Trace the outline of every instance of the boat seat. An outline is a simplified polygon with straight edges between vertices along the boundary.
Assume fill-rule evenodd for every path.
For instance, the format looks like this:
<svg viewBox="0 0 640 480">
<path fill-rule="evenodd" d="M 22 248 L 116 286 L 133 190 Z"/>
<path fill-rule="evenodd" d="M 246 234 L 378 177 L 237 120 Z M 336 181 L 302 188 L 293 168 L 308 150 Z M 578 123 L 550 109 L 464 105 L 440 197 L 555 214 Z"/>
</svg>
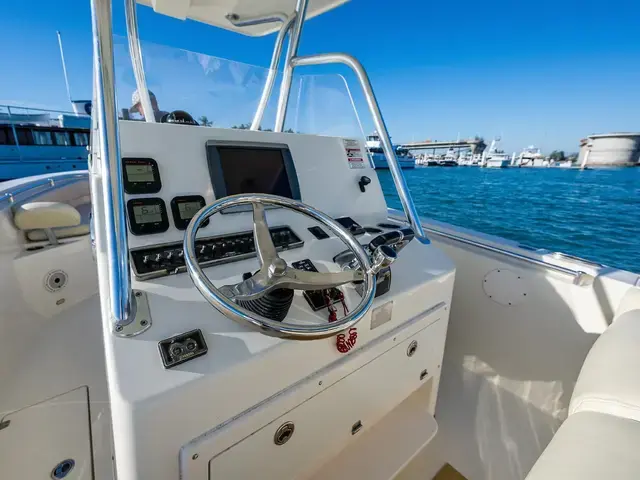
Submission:
<svg viewBox="0 0 640 480">
<path fill-rule="evenodd" d="M 582 411 L 568 417 L 553 438 L 526 478 L 526 480 L 549 480 L 553 479 L 572 480 L 600 480 L 604 479 L 627 480 L 637 480 L 640 476 L 640 458 L 637 447 L 640 443 L 640 422 L 607 414 L 590 411 Z"/>
<path fill-rule="evenodd" d="M 626 311 L 618 316 L 607 330 L 597 339 L 586 358 L 575 386 L 569 408 L 569 415 L 584 411 L 595 411 L 640 421 L 640 351 L 640 309 Z"/>
<path fill-rule="evenodd" d="M 48 240 L 52 243 L 56 243 L 54 240 L 89 234 L 89 218 L 91 209 L 90 204 L 81 205 L 77 208 L 61 202 L 31 202 L 19 206 L 14 209 L 14 223 L 17 228 L 25 232 L 26 239 L 33 242 Z"/>
<path fill-rule="evenodd" d="M 597 339 L 586 358 L 578 378 L 569 407 L 569 417 L 562 425 L 528 475 L 526 480 L 556 479 L 594 479 L 598 478 L 633 479 L 640 478 L 640 457 L 637 453 L 637 446 L 640 442 L 640 338 L 640 309 L 624 309 L 608 329 Z"/>
</svg>

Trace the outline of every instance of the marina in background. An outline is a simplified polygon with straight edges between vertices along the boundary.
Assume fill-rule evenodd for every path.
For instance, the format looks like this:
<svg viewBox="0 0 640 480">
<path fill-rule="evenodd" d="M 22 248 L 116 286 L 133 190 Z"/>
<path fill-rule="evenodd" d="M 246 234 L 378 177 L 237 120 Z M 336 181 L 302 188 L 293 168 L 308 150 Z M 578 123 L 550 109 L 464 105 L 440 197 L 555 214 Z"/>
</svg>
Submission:
<svg viewBox="0 0 640 480">
<path fill-rule="evenodd" d="M 636 246 L 640 232 L 640 168 L 615 168 L 587 170 L 550 168 L 540 169 L 517 168 L 501 169 L 461 168 L 418 168 L 404 173 L 419 214 L 447 223 L 501 237 L 523 244 L 529 248 L 563 252 L 634 272 L 640 272 L 640 249 Z M 378 175 L 381 181 L 387 202 L 391 207 L 399 208 L 400 202 L 395 193 L 391 176 L 388 171 L 379 171 Z"/>
</svg>

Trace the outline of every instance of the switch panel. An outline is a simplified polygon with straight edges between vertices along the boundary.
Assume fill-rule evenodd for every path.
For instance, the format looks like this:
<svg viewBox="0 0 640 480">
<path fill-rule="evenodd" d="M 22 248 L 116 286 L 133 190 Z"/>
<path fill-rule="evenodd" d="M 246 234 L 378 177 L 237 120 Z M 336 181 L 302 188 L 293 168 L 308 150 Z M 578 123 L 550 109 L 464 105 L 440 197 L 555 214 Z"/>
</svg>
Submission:
<svg viewBox="0 0 640 480">
<path fill-rule="evenodd" d="M 167 244 L 138 248 L 130 251 L 134 273 L 137 278 L 143 280 L 187 271 L 184 260 L 183 242 L 175 242 Z M 253 232 L 240 233 L 197 239 L 195 244 L 198 261 L 202 267 L 242 260 L 256 256 Z M 292 249 L 301 247 L 304 243 L 288 226 L 270 228 L 271 235 L 277 251 Z"/>
<path fill-rule="evenodd" d="M 340 303 L 341 293 L 337 288 L 333 287 L 333 288 L 322 290 L 304 291 L 303 295 L 314 312 L 327 307 L 327 295 L 331 304 Z M 311 272 L 319 272 L 310 259 L 304 259 L 292 263 L 291 266 L 296 269 Z"/>
</svg>

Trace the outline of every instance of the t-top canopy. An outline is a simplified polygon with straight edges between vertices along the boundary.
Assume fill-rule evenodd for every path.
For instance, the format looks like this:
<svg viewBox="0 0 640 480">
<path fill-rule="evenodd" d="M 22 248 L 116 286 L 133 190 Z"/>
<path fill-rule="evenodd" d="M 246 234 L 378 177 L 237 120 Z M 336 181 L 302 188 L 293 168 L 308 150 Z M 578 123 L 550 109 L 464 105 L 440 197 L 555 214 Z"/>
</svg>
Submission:
<svg viewBox="0 0 640 480">
<path fill-rule="evenodd" d="M 262 36 L 277 31 L 280 27 L 280 23 L 271 23 L 242 27 L 236 27 L 226 18 L 230 14 L 234 14 L 243 19 L 260 17 L 278 13 L 291 14 L 295 8 L 296 0 L 136 0 L 141 4 L 153 7 L 155 12 L 171 16 L 180 19 L 190 19 L 251 36 Z M 309 19 L 336 8 L 350 0 L 309 0 L 305 18 Z"/>
</svg>

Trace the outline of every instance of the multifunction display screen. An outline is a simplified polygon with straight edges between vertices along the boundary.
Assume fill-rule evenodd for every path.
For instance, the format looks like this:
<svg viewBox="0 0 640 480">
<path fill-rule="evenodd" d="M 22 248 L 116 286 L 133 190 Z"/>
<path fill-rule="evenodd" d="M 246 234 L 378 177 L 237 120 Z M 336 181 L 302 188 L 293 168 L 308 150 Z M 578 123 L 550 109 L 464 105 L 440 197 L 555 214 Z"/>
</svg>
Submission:
<svg viewBox="0 0 640 480">
<path fill-rule="evenodd" d="M 249 193 L 258 193 L 271 194 L 299 200 L 300 194 L 298 182 L 293 161 L 287 145 L 232 145 L 209 142 L 206 147 L 210 173 L 216 197 L 221 198 L 229 195 Z"/>
</svg>

